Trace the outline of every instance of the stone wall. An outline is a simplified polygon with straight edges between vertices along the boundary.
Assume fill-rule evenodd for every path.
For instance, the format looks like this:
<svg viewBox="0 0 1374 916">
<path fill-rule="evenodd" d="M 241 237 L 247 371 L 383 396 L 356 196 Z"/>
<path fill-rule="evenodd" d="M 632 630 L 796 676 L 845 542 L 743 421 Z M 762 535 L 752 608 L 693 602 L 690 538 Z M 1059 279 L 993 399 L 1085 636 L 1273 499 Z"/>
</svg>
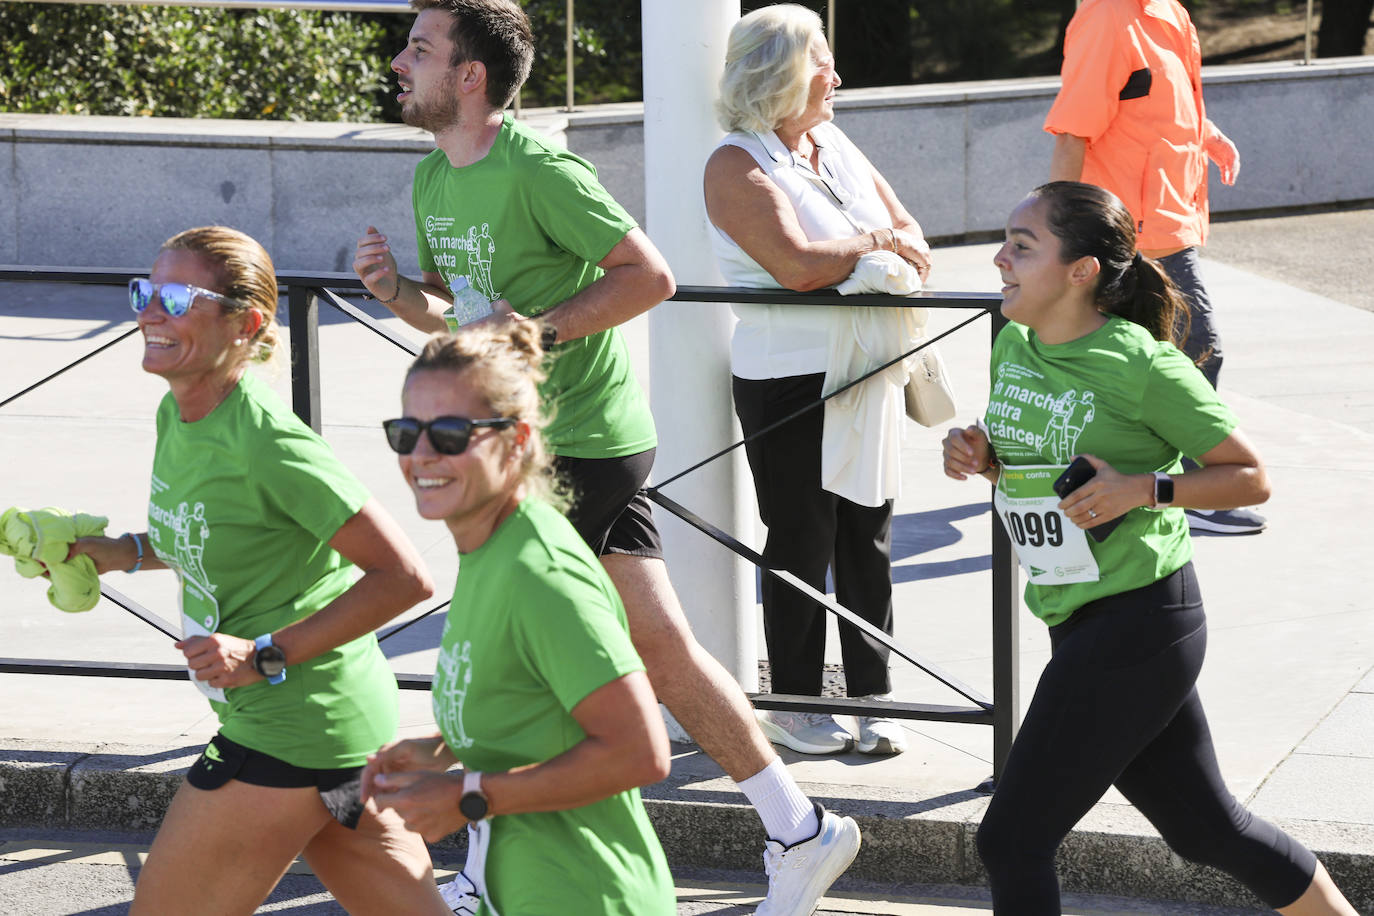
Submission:
<svg viewBox="0 0 1374 916">
<path fill-rule="evenodd" d="M 405 273 L 416 271 L 409 184 L 413 165 L 432 148 L 429 135 L 403 126 L 381 125 L 51 116 L 0 114 L 0 264 L 128 267 L 146 264 L 162 240 L 187 226 L 226 222 L 261 239 L 284 270 L 349 271 L 355 239 L 372 222 L 393 238 Z M 997 231 L 1016 200 L 1046 177 L 1052 141 L 1040 128 L 1058 84 L 1055 78 L 841 91 L 836 119 L 883 173 L 931 237 L 948 237 Z M 1374 59 L 1355 58 L 1304 65 L 1284 63 L 1212 67 L 1204 72 L 1209 114 L 1242 151 L 1241 181 L 1232 189 L 1212 180 L 1213 212 L 1267 210 L 1374 199 L 1374 160 L 1368 138 L 1374 119 Z M 638 219 L 643 219 L 642 106 L 627 103 L 567 113 L 547 109 L 525 112 L 530 122 L 595 163 L 606 186 Z M 683 193 L 700 193 L 700 163 L 681 163 Z"/>
</svg>

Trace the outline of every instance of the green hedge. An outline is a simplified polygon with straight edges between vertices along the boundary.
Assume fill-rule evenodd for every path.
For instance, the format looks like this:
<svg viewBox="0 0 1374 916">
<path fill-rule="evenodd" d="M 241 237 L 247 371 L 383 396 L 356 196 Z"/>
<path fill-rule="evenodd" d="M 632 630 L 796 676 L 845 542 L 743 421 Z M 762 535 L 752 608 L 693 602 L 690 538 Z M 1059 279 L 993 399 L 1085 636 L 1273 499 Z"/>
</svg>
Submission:
<svg viewBox="0 0 1374 916">
<path fill-rule="evenodd" d="M 370 121 L 379 119 L 381 99 L 392 86 L 386 60 L 376 53 L 384 29 L 360 16 L 299 10 L 237 11 L 205 8 L 15 3 L 0 3 L 0 35 L 5 36 L 0 59 L 0 111 L 44 113 L 257 119 Z"/>
</svg>

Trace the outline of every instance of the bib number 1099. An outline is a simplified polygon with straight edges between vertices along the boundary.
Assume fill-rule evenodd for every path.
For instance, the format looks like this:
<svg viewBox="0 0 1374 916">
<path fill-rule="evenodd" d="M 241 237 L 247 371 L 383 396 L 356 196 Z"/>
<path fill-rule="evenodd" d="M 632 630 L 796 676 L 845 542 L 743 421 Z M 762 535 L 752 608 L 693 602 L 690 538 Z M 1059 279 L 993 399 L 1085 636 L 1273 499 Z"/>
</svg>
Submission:
<svg viewBox="0 0 1374 916">
<path fill-rule="evenodd" d="M 1040 547 L 1044 546 L 1057 547 L 1063 545 L 1063 522 L 1060 514 L 1056 511 L 1041 513 L 1032 511 L 1022 512 L 1007 510 L 1003 512 L 1007 529 L 1018 546 Z"/>
</svg>

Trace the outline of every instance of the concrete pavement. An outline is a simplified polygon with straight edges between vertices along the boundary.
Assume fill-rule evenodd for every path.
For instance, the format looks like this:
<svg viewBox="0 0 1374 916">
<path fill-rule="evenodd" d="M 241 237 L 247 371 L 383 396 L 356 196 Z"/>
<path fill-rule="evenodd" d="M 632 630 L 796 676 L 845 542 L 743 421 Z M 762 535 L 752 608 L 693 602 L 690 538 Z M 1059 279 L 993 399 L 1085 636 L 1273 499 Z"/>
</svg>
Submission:
<svg viewBox="0 0 1374 916">
<path fill-rule="evenodd" d="M 1374 910 L 1374 571 L 1362 550 L 1364 522 L 1374 514 L 1374 315 L 1350 302 L 1207 257 L 1204 270 L 1220 319 L 1226 355 L 1222 390 L 1267 462 L 1276 495 L 1264 509 L 1271 530 L 1249 538 L 1198 537 L 1196 564 L 1207 600 L 1212 639 L 1201 686 L 1227 783 L 1259 815 L 1278 820 L 1317 851 L 1362 911 Z M 0 685 L 0 824 L 144 829 L 155 825 L 171 789 L 215 725 L 198 694 L 184 683 L 3 674 Z M 129 340 L 0 411 L 0 454 L 5 455 L 1 507 L 54 505 L 109 514 L 114 533 L 141 525 L 152 444 L 152 414 L 165 386 L 137 370 L 138 344 Z M 991 773 L 991 732 L 983 727 L 911 722 L 911 750 L 897 759 L 784 757 L 803 787 L 828 806 L 860 817 L 867 842 L 851 873 L 856 882 L 977 886 L 983 879 L 971 839 L 986 800 L 970 790 Z M 983 484 L 950 482 L 939 473 L 939 432 L 912 427 L 904 456 L 906 488 L 893 531 L 898 639 L 968 682 L 990 693 L 988 494 Z M 455 572 L 452 545 L 442 527 L 419 521 L 375 424 L 394 410 L 406 357 L 359 328 L 321 316 L 325 434 L 421 549 L 440 584 Z M 1142 818 L 1113 793 L 1086 818 L 1061 852 L 1060 873 L 1069 890 L 1257 907 L 1233 882 L 1173 858 Z M 0 284 L 0 400 L 132 326 L 119 289 Z M 692 747 L 676 748 L 673 775 L 645 793 L 674 867 L 760 871 L 762 830 L 731 783 Z M 106 602 L 86 615 L 64 615 L 47 605 L 41 586 L 0 567 L 0 655 L 31 658 L 78 658 L 166 664 L 177 660 L 165 637 Z M 941 345 L 961 396 L 961 418 L 975 416 L 986 397 L 987 330 L 982 322 Z M 992 245 L 937 249 L 935 282 L 947 289 L 993 290 Z M 1351 219 L 1374 225 L 1374 210 L 1340 216 L 1324 242 L 1320 217 L 1302 227 L 1322 273 L 1347 276 L 1365 271 L 1342 247 Z M 439 624 L 432 618 L 400 636 L 388 649 L 397 672 L 431 671 Z M 177 606 L 170 575 L 111 576 L 109 581 L 170 620 Z M 1021 645 L 1023 702 L 1028 700 L 1049 648 L 1042 626 L 1025 614 Z M 895 661 L 896 695 L 903 700 L 951 703 L 955 696 Z M 405 691 L 401 718 L 407 731 L 432 729 L 427 695 Z M 1246 222 L 1214 226 L 1217 250 L 1230 235 L 1243 245 Z M 6 886 L 21 870 L 0 868 L 0 901 Z M 642 322 L 630 329 L 644 354 Z M 735 533 L 759 545 L 758 531 Z"/>
</svg>

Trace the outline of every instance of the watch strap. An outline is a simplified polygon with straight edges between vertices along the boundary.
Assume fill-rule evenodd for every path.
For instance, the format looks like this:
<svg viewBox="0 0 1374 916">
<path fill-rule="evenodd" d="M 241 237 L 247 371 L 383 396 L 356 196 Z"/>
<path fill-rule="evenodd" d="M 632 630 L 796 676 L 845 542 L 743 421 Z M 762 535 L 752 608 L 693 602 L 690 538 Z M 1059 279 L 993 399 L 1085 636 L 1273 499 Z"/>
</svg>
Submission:
<svg viewBox="0 0 1374 916">
<path fill-rule="evenodd" d="M 274 685 L 282 683 L 286 677 L 285 667 L 275 675 L 270 676 L 265 673 L 260 666 L 257 653 L 266 648 L 275 646 L 271 632 L 259 636 L 254 640 L 255 652 L 252 664 L 254 670 L 267 679 L 268 683 Z"/>
<path fill-rule="evenodd" d="M 466 768 L 464 772 L 462 790 L 459 806 L 461 812 L 471 821 L 484 820 L 489 814 L 489 802 L 482 790 L 481 785 L 483 773 Z M 480 813 L 474 809 L 474 804 L 480 809 Z"/>
<path fill-rule="evenodd" d="M 1151 508 L 1158 510 L 1170 507 L 1174 501 L 1174 479 L 1166 472 L 1157 470 L 1154 474 L 1154 502 Z"/>
</svg>

